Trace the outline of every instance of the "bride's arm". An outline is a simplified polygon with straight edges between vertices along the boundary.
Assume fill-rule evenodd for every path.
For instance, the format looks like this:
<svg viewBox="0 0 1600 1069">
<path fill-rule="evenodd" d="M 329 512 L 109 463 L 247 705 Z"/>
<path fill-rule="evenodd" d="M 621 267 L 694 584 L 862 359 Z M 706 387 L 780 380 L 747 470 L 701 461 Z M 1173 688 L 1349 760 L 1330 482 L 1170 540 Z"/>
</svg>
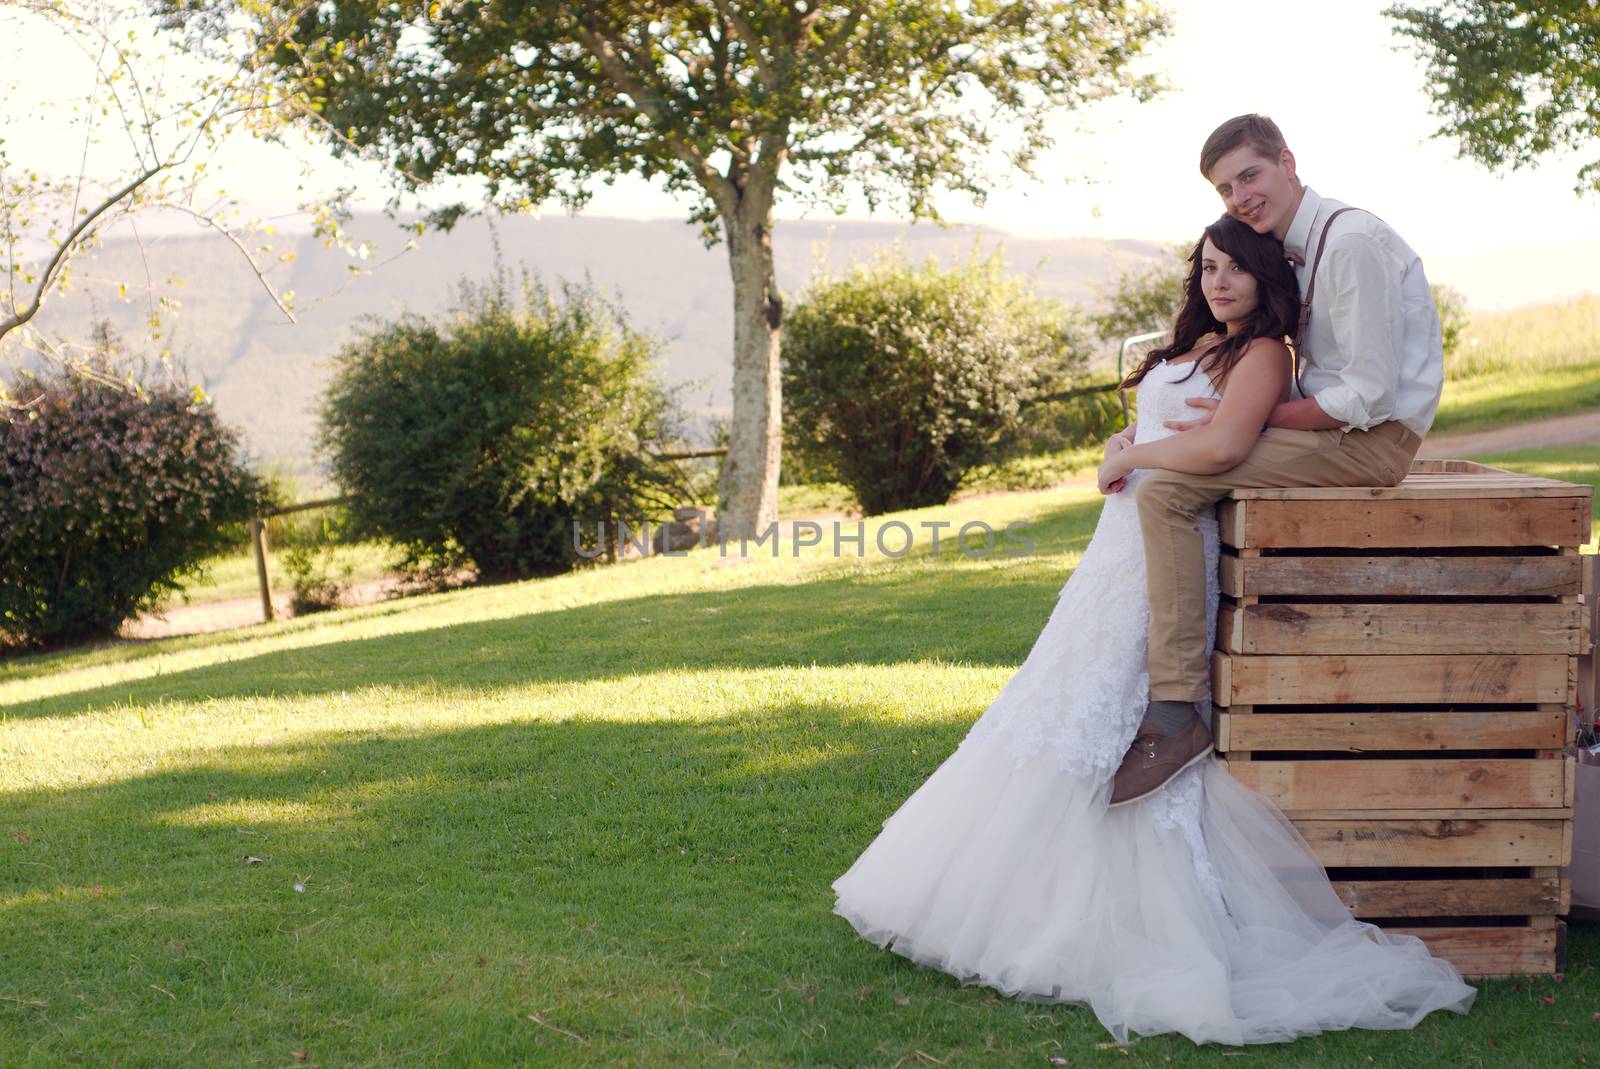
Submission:
<svg viewBox="0 0 1600 1069">
<path fill-rule="evenodd" d="M 1131 421 L 1127 426 L 1109 437 L 1104 445 L 1103 456 L 1108 457 L 1132 444 L 1136 425 Z"/>
<path fill-rule="evenodd" d="M 1155 441 L 1129 446 L 1108 456 L 1101 468 L 1099 481 L 1103 492 L 1135 469 L 1161 468 L 1193 474 L 1211 474 L 1227 470 L 1238 464 L 1250 451 L 1287 388 L 1290 366 L 1288 350 L 1281 342 L 1259 338 L 1251 344 L 1230 373 L 1214 418 L 1202 427 Z"/>
</svg>

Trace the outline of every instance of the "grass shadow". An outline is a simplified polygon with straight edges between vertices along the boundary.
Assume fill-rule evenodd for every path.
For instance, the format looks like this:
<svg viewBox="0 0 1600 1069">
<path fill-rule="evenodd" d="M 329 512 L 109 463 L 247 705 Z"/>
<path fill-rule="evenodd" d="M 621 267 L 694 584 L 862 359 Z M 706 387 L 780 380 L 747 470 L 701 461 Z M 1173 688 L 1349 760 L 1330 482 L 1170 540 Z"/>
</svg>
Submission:
<svg viewBox="0 0 1600 1069">
<path fill-rule="evenodd" d="M 918 1050 L 947 1064 L 1013 1066 L 1064 1056 L 1071 1065 L 1098 1060 L 1108 1036 L 1085 1009 L 1022 1004 L 916 966 L 860 940 L 832 911 L 831 883 L 960 739 L 968 724 L 958 719 L 908 725 L 866 707 L 795 699 L 737 717 L 629 722 L 577 719 L 421 733 L 357 733 L 296 744 L 247 746 L 109 784 L 0 794 L 0 991 L 26 1001 L 0 1004 L 0 1047 L 8 1064 L 289 1064 L 294 1050 L 323 1065 L 891 1065 L 919 1063 Z M 1520 1013 L 1537 998 L 1505 983 L 1487 987 L 1469 1019 L 1437 1014 L 1411 1032 L 1333 1034 L 1252 1053 L 1194 1046 L 1179 1037 L 1141 1039 L 1123 1054 L 1138 1064 L 1231 1065 L 1242 1055 L 1279 1065 L 1466 1064 L 1492 1035 L 1513 1059 L 1575 1050 L 1571 1031 L 1524 1035 Z M 1593 998 L 1594 981 L 1571 973 L 1561 997 Z M 1578 932 L 1571 953 L 1585 956 L 1598 941 Z"/>
<path fill-rule="evenodd" d="M 316 695 L 369 687 L 467 687 L 482 691 L 542 683 L 590 681 L 685 667 L 757 669 L 787 665 L 875 663 L 888 664 L 931 659 L 977 664 L 1016 665 L 1034 642 L 1071 570 L 1053 567 L 1050 559 L 1082 547 L 1099 508 L 1098 500 L 1051 511 L 1033 527 L 1036 554 L 1005 567 L 943 565 L 908 555 L 903 564 L 864 574 L 841 573 L 789 583 L 762 583 L 728 590 L 654 594 L 486 620 L 452 622 L 375 637 L 339 639 L 336 626 L 323 643 L 238 657 L 217 663 L 10 703 L 3 717 L 14 719 L 72 715 L 109 707 L 134 708 L 159 703 L 261 696 Z"/>
</svg>

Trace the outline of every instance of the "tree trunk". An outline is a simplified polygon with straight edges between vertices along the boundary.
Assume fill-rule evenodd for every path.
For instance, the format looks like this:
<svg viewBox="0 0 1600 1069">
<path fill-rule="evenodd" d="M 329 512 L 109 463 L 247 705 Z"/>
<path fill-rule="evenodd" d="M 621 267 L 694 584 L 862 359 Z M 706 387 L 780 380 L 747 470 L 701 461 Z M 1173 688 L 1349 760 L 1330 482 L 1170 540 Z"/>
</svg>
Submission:
<svg viewBox="0 0 1600 1069">
<path fill-rule="evenodd" d="M 718 489 L 716 537 L 758 536 L 777 520 L 777 488 L 781 449 L 781 386 L 779 360 L 782 307 L 775 281 L 771 240 L 771 198 L 745 196 L 734 213 L 723 215 L 734 291 L 734 343 L 733 404 L 728 449 Z"/>
</svg>

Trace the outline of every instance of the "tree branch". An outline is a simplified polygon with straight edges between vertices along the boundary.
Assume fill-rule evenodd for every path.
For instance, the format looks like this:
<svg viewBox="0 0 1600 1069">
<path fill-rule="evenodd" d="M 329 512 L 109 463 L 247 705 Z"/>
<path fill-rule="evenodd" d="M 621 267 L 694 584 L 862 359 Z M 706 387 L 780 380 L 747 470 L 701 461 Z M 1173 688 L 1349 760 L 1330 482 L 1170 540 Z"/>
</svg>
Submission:
<svg viewBox="0 0 1600 1069">
<path fill-rule="evenodd" d="M 218 222 L 216 218 L 183 203 L 171 203 L 166 206 L 189 215 L 203 224 L 214 229 L 230 242 L 244 258 L 273 303 L 289 322 L 295 323 L 299 322 L 290 308 L 286 306 L 267 281 L 264 272 L 251 253 L 232 231 Z"/>
<path fill-rule="evenodd" d="M 87 213 L 83 217 L 57 246 L 38 282 L 29 304 L 0 321 L 0 338 L 32 319 L 37 313 L 48 290 L 56 275 L 69 259 L 79 240 L 92 229 L 100 217 L 134 193 L 165 169 L 165 165 L 159 164 L 145 169 Z"/>
<path fill-rule="evenodd" d="M 851 7 L 844 19 L 831 35 L 825 38 L 814 55 L 819 62 L 829 60 L 854 33 L 868 6 L 866 3 L 858 3 Z"/>
<path fill-rule="evenodd" d="M 779 84 L 779 74 L 762 52 L 760 40 L 746 19 L 726 0 L 714 0 L 717 10 L 746 48 L 757 70 L 757 74 L 763 85 L 770 89 L 775 89 Z"/>
<path fill-rule="evenodd" d="M 631 98 L 640 111 L 658 125 L 660 138 L 676 157 L 688 166 L 698 182 L 720 209 L 731 213 L 735 209 L 736 197 L 733 185 L 715 170 L 703 154 L 670 130 L 670 117 L 661 104 L 659 96 L 648 91 L 636 78 L 618 54 L 614 41 L 602 32 L 577 23 L 573 30 L 600 64 L 602 71 L 616 88 Z"/>
</svg>

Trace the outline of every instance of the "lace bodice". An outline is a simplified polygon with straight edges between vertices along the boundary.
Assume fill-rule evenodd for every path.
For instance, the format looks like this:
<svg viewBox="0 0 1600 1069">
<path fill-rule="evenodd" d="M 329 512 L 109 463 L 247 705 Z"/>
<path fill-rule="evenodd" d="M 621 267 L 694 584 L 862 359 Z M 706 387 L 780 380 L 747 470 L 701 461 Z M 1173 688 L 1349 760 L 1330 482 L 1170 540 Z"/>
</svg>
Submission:
<svg viewBox="0 0 1600 1069">
<path fill-rule="evenodd" d="M 1152 369 L 1137 388 L 1137 416 L 1134 442 L 1139 443 L 1160 439 L 1175 433 L 1163 426 L 1165 421 L 1194 419 L 1200 411 L 1185 403 L 1191 398 L 1218 397 L 1205 370 L 1196 368 L 1194 361 L 1179 364 L 1163 363 Z"/>
</svg>

